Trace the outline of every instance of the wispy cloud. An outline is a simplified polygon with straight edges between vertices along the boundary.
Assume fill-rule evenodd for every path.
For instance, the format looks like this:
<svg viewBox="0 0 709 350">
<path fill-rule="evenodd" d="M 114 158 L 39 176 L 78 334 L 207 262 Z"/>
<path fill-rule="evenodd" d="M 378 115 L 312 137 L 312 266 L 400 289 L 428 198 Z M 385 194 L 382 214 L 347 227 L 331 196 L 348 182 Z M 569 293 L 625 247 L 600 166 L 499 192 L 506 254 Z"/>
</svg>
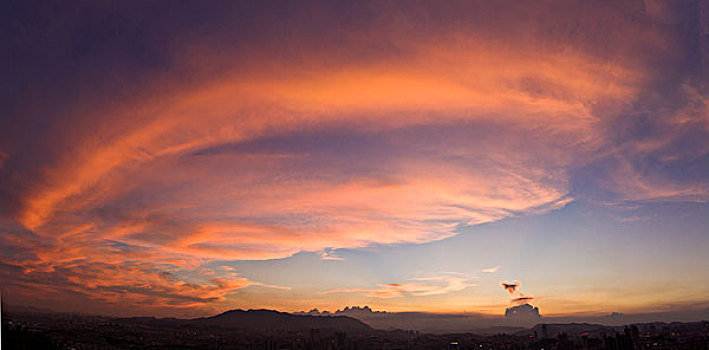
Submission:
<svg viewBox="0 0 709 350">
<path fill-rule="evenodd" d="M 487 268 L 482 270 L 483 273 L 494 273 L 498 271 L 501 267 L 502 266 L 498 265 L 490 268 Z"/>
<path fill-rule="evenodd" d="M 408 296 L 421 297 L 445 294 L 460 291 L 476 285 L 471 278 L 460 274 L 443 273 L 442 275 L 431 277 L 425 277 L 411 278 L 402 283 L 387 283 L 377 284 L 377 287 L 369 288 L 335 289 L 323 292 L 327 294 L 336 293 L 359 293 L 368 297 L 388 299 Z"/>
<path fill-rule="evenodd" d="M 345 259 L 334 254 L 336 253 L 330 249 L 324 249 L 320 254 L 320 256 L 322 260 L 341 261 L 345 261 Z"/>
</svg>

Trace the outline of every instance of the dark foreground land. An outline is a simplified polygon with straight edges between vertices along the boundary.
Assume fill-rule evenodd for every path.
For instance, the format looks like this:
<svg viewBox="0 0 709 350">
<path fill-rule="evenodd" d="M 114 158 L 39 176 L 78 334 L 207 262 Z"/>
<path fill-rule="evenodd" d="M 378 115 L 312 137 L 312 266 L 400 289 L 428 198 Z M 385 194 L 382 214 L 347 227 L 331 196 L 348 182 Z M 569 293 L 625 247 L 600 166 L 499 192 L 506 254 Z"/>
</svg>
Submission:
<svg viewBox="0 0 709 350">
<path fill-rule="evenodd" d="M 265 310 L 240 311 L 236 310 L 209 318 L 191 319 L 119 318 L 52 313 L 24 312 L 4 313 L 2 325 L 2 349 L 260 349 L 475 349 L 479 350 L 488 349 L 606 349 L 610 350 L 669 349 L 709 349 L 709 322 L 679 323 L 652 323 L 615 327 L 587 324 L 562 324 L 538 325 L 530 329 L 506 335 L 480 336 L 471 333 L 436 335 L 401 330 L 391 331 L 374 330 L 358 320 L 348 317 L 323 317 L 294 315 Z"/>
</svg>

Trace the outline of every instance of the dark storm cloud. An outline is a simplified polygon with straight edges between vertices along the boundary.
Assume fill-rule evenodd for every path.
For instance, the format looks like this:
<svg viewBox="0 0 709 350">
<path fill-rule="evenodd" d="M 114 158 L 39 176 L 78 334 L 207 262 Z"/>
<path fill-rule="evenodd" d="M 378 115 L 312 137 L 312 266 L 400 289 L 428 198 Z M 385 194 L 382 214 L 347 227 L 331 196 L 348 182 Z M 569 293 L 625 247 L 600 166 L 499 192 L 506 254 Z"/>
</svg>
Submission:
<svg viewBox="0 0 709 350">
<path fill-rule="evenodd" d="M 500 283 L 506 291 L 507 290 L 513 297 L 510 301 L 511 303 L 520 305 L 525 304 L 533 300 L 539 299 L 539 297 L 534 297 L 526 295 L 520 290 L 521 282 L 517 281 L 509 282 L 505 281 Z"/>
<path fill-rule="evenodd" d="M 515 282 L 502 282 L 501 284 L 505 290 L 506 290 L 511 294 L 515 294 L 521 283 L 517 281 L 513 281 Z"/>
<path fill-rule="evenodd" d="M 532 300 L 539 299 L 535 297 L 534 297 L 525 296 L 521 297 L 515 298 L 510 301 L 513 303 L 520 303 L 518 304 L 527 303 Z"/>
</svg>

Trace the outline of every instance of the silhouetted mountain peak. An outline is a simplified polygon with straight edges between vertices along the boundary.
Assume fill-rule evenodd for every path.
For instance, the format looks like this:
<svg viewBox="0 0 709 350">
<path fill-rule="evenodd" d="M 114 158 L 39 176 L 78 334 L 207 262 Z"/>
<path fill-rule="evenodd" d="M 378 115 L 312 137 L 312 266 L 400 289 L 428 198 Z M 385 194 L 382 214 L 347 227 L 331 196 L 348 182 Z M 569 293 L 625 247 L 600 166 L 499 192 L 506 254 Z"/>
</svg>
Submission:
<svg viewBox="0 0 709 350">
<path fill-rule="evenodd" d="M 227 318 L 238 317 L 242 317 L 246 314 L 255 315 L 274 315 L 272 316 L 281 315 L 287 315 L 289 314 L 273 310 L 263 309 L 251 309 L 247 310 L 237 309 L 229 310 L 222 313 L 214 316 L 208 317 L 208 319 Z"/>
<path fill-rule="evenodd" d="M 199 324 L 227 328 L 234 328 L 257 331 L 278 330 L 293 330 L 326 329 L 351 333 L 367 333 L 371 331 L 370 327 L 359 320 L 350 317 L 342 316 L 318 317 L 310 315 L 294 314 L 265 309 L 247 310 L 236 309 L 227 311 L 211 317 L 194 319 L 191 321 Z"/>
<path fill-rule="evenodd" d="M 339 314 L 355 313 L 376 314 L 384 314 L 388 312 L 384 311 L 375 311 L 373 310 L 368 306 L 361 307 L 357 306 L 347 306 L 342 310 L 338 310 L 334 313 Z"/>
<path fill-rule="evenodd" d="M 384 315 L 389 313 L 385 311 L 376 311 L 372 310 L 369 306 L 347 306 L 343 309 L 339 309 L 334 312 L 326 311 L 320 311 L 319 309 L 315 308 L 307 312 L 303 311 L 293 313 L 296 315 L 325 316 L 341 316 L 362 317 L 378 315 Z"/>
</svg>

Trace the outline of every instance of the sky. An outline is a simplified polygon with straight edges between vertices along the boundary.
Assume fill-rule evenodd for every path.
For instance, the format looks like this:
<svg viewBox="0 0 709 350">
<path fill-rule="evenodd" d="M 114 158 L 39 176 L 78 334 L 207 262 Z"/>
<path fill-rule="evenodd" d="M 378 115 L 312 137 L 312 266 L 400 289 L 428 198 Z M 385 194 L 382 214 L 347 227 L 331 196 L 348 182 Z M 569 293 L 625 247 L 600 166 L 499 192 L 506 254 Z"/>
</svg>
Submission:
<svg viewBox="0 0 709 350">
<path fill-rule="evenodd" d="M 501 315 L 522 296 L 544 314 L 561 316 L 706 310 L 709 306 L 709 111 L 709 5 L 705 0 L 541 1 L 305 1 L 86 2 L 4 1 L 0 13 L 0 285 L 4 302 L 63 310 L 116 315 L 200 316 L 236 308 L 264 308 L 293 311 L 367 305 L 379 310 Z M 518 285 L 512 296 L 500 283 Z"/>
</svg>

